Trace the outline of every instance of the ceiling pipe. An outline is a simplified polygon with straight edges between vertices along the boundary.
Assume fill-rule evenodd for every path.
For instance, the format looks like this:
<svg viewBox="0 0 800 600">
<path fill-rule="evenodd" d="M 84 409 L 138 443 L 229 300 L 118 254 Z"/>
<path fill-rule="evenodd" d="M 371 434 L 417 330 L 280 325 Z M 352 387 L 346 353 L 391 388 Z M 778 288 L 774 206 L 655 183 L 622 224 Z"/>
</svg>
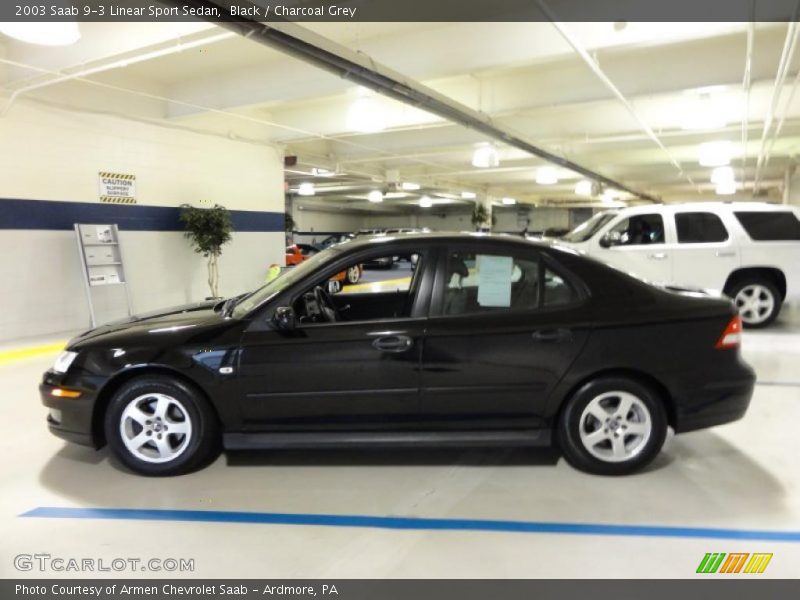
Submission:
<svg viewBox="0 0 800 600">
<path fill-rule="evenodd" d="M 746 170 L 749 121 L 749 112 L 750 96 L 752 84 L 751 78 L 754 36 L 755 23 L 751 20 L 747 29 L 745 65 L 742 86 L 744 94 L 744 108 L 742 117 L 741 134 L 742 151 L 741 168 L 741 177 L 742 187 L 746 182 L 747 174 Z M 751 11 L 754 10 L 754 3 L 751 7 Z"/>
<path fill-rule="evenodd" d="M 691 177 L 685 173 L 681 165 L 652 129 L 628 100 L 605 73 L 596 61 L 580 43 L 575 37 L 570 34 L 563 24 L 556 20 L 555 16 L 543 0 L 537 0 L 537 3 L 559 33 L 580 57 L 589 68 L 626 109 L 650 139 L 666 154 L 670 161 L 676 168 L 681 176 L 684 176 L 692 185 L 696 185 Z"/>
<path fill-rule="evenodd" d="M 770 131 L 778 103 L 789 68 L 797 41 L 797 23 L 792 20 L 788 25 L 782 53 L 779 61 L 771 99 L 764 121 L 754 179 L 754 193 L 758 193 L 768 135 Z M 797 7 L 794 12 L 797 13 Z"/>
<path fill-rule="evenodd" d="M 123 59 L 118 59 L 111 62 L 58 75 L 44 81 L 27 85 L 14 90 L 0 113 L 0 118 L 4 118 L 17 99 L 23 95 L 29 92 L 72 80 L 78 79 L 99 73 L 166 56 L 197 47 L 208 45 L 234 37 L 234 32 L 224 32 L 194 40 L 183 42 L 160 49 L 137 54 Z"/>
<path fill-rule="evenodd" d="M 362 53 L 358 53 L 316 34 L 293 23 L 263 23 L 238 17 L 213 21 L 218 25 L 235 32 L 242 36 L 285 53 L 348 80 L 401 102 L 426 111 L 479 132 L 487 136 L 603 184 L 652 202 L 659 202 L 659 199 L 647 193 L 633 189 L 622 183 L 530 143 L 517 134 L 494 122 L 487 115 L 455 101 L 376 62 Z M 216 7 L 223 16 L 230 14 L 225 2 L 218 0 L 169 0 L 170 3 L 210 8 Z"/>
</svg>

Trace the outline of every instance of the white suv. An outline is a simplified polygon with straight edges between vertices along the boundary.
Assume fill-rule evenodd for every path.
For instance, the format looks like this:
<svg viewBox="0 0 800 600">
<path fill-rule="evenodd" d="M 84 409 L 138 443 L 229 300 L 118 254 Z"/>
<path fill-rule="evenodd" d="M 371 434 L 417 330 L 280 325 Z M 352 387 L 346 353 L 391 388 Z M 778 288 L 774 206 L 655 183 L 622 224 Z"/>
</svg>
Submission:
<svg viewBox="0 0 800 600">
<path fill-rule="evenodd" d="M 641 206 L 599 212 L 562 238 L 561 242 L 605 262 L 657 284 L 684 286 L 721 291 L 733 299 L 739 309 L 745 327 L 764 327 L 776 318 L 784 301 L 800 298 L 800 209 L 783 205 L 716 202 Z"/>
</svg>

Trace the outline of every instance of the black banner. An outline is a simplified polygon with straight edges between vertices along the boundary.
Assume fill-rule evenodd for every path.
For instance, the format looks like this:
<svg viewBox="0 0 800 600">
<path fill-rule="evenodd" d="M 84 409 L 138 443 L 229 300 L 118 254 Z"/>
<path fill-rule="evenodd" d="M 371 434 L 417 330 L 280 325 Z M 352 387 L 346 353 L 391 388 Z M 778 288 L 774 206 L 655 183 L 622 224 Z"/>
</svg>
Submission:
<svg viewBox="0 0 800 600">
<path fill-rule="evenodd" d="M 232 598 L 239 600 L 259 600 L 279 598 L 285 600 L 331 599 L 336 600 L 485 600 L 490 597 L 505 600 L 532 600 L 584 598 L 618 600 L 638 599 L 657 600 L 699 600 L 759 598 L 797 598 L 800 593 L 800 582 L 793 580 L 778 580 L 743 578 L 715 579 L 711 576 L 705 579 L 685 580 L 277 580 L 230 579 L 191 580 L 187 579 L 163 580 L 66 579 L 62 580 L 0 580 L 0 598 L 40 600 L 45 598 L 53 600 L 129 600 L 139 598 L 170 600 L 182 599 L 189 600 Z"/>
<path fill-rule="evenodd" d="M 255 20 L 265 22 L 298 21 L 384 22 L 389 21 L 432 22 L 597 21 L 666 21 L 703 22 L 783 21 L 796 20 L 798 0 L 275 0 L 3 0 L 0 4 L 0 21 L 11 22 L 62 21 L 135 22 L 182 21 L 200 19 L 216 21 L 229 20 Z"/>
</svg>

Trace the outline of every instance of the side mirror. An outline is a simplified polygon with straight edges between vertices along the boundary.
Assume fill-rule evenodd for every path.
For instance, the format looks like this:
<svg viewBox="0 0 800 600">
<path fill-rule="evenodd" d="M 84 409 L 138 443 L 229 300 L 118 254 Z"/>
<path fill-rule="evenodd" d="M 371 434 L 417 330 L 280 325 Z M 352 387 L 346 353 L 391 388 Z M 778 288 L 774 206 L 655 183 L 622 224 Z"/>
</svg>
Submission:
<svg viewBox="0 0 800 600">
<path fill-rule="evenodd" d="M 601 247 L 607 248 L 618 245 L 622 244 L 622 234 L 618 231 L 611 231 L 601 238 L 600 243 Z"/>
<path fill-rule="evenodd" d="M 293 308 L 288 306 L 281 306 L 276 309 L 273 319 L 274 324 L 278 329 L 287 331 L 295 329 L 296 325 L 296 317 Z"/>
</svg>

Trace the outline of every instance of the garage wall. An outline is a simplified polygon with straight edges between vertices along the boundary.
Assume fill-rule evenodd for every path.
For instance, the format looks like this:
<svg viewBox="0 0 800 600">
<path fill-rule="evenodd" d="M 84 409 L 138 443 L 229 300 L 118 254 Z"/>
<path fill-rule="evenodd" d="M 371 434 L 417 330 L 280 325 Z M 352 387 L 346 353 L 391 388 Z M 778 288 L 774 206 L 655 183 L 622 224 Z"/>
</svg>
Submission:
<svg viewBox="0 0 800 600">
<path fill-rule="evenodd" d="M 72 221 L 107 223 L 110 209 L 120 226 L 121 240 L 134 310 L 139 312 L 202 299 L 208 295 L 204 258 L 193 252 L 184 238 L 175 208 L 183 203 L 220 203 L 232 211 L 239 228 L 220 259 L 221 294 L 230 295 L 259 285 L 270 263 L 283 261 L 283 186 L 282 157 L 275 148 L 117 118 L 57 110 L 20 102 L 0 122 L 0 280 L 3 309 L 0 313 L 0 341 L 85 328 L 89 319 Z M 136 175 L 137 205 L 117 206 L 98 202 L 98 170 Z M 123 287 L 94 288 L 100 321 L 121 316 L 120 303 Z"/>
</svg>

